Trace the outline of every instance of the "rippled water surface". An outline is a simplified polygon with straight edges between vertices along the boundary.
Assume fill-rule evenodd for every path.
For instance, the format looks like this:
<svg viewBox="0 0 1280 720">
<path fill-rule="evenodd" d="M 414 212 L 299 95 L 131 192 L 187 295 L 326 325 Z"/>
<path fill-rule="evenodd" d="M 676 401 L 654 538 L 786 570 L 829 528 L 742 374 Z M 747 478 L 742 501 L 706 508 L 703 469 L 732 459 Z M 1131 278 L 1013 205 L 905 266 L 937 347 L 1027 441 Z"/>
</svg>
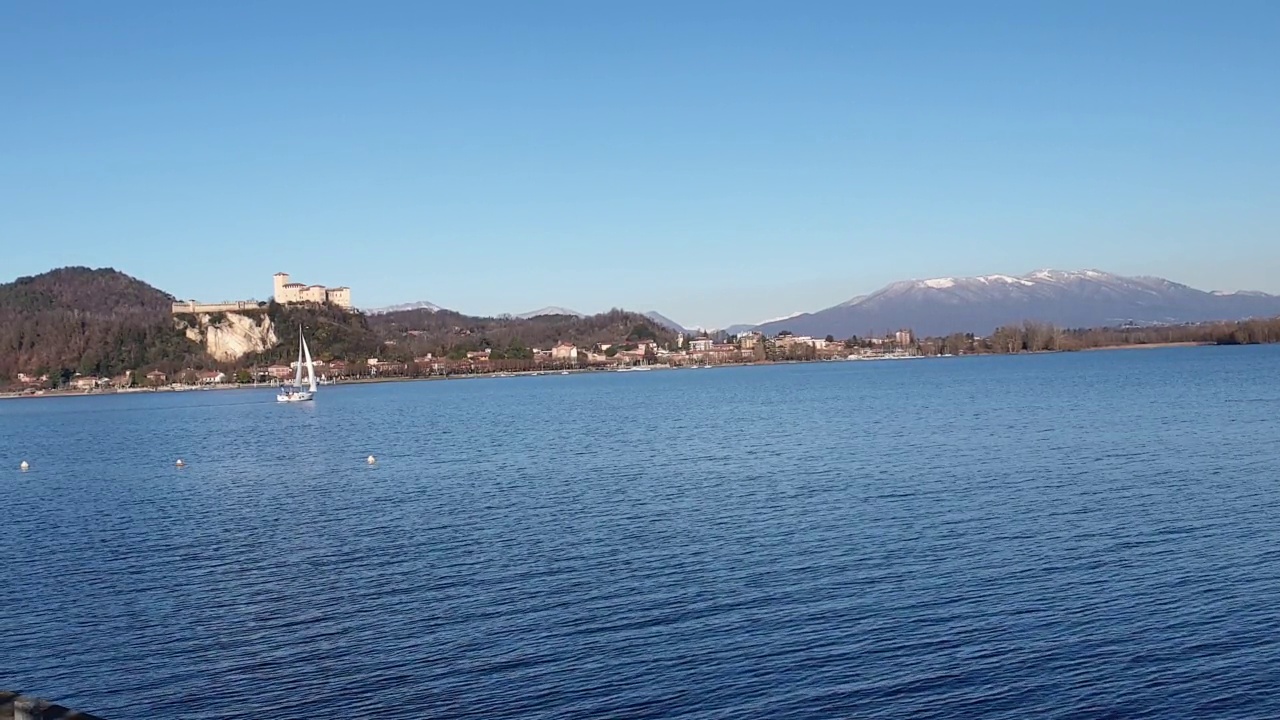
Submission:
<svg viewBox="0 0 1280 720">
<path fill-rule="evenodd" d="M 315 405 L 279 406 L 265 390 L 0 402 L 0 474 L 4 495 L 0 541 L 0 683 L 113 718 L 417 717 L 426 718 L 1280 718 L 1280 348 L 1200 348 L 1022 357 L 808 365 L 323 387 Z"/>
</svg>

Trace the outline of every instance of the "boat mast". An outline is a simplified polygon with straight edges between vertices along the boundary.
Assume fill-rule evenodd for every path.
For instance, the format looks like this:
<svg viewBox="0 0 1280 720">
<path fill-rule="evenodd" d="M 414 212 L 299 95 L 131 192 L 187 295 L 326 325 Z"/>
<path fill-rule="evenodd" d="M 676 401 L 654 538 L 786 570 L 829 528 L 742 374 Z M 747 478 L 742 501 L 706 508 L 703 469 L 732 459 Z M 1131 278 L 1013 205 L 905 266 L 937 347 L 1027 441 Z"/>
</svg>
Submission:
<svg viewBox="0 0 1280 720">
<path fill-rule="evenodd" d="M 303 350 L 304 340 L 302 336 L 302 327 L 300 324 L 300 343 L 294 385 L 300 389 L 302 385 L 303 363 Z"/>
</svg>

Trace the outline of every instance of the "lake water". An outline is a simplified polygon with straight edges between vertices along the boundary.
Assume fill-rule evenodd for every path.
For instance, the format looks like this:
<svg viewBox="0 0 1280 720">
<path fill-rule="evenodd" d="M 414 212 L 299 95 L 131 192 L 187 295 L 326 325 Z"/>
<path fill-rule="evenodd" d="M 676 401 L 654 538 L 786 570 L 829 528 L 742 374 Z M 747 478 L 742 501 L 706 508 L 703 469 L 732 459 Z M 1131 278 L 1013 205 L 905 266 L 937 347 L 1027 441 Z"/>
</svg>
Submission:
<svg viewBox="0 0 1280 720">
<path fill-rule="evenodd" d="M 1280 348 L 1251 347 L 803 365 L 325 387 L 314 405 L 277 405 L 270 391 L 231 391 L 0 402 L 0 476 L 5 496 L 0 541 L 0 683 L 117 720 L 280 717 L 529 718 L 1276 718 L 1280 704 Z"/>
</svg>

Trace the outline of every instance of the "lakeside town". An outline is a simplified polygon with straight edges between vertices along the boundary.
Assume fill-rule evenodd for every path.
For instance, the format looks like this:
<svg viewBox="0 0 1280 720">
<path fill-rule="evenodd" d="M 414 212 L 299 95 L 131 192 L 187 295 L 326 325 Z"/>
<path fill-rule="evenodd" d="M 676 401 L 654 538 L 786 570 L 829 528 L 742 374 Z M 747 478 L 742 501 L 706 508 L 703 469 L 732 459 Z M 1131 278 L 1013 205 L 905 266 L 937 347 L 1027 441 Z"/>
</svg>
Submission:
<svg viewBox="0 0 1280 720">
<path fill-rule="evenodd" d="M 775 363 L 887 360 L 990 354 L 1057 352 L 1114 347 L 1149 347 L 1174 344 L 1248 344 L 1280 341 L 1280 319 L 1263 319 L 1175 325 L 1068 329 L 1033 321 L 999 327 L 985 336 L 959 332 L 942 337 L 920 337 L 910 328 L 844 338 L 752 330 L 739 333 L 679 331 L 643 315 L 618 310 L 587 317 L 476 318 L 449 311 L 417 309 L 385 314 L 364 314 L 351 305 L 351 288 L 293 282 L 287 273 L 275 273 L 271 301 L 241 300 L 210 303 L 177 300 L 113 270 L 69 269 L 35 279 L 52 284 L 62 294 L 82 294 L 84 304 L 115 305 L 96 327 L 75 308 L 54 316 L 66 325 L 40 325 L 45 317 L 18 314 L 19 320 L 34 323 L 27 335 L 46 343 L 80 336 L 101 341 L 64 349 L 60 362 L 18 357 L 20 371 L 0 379 L 0 397 L 278 386 L 296 377 L 299 363 L 288 359 L 300 332 L 309 336 L 316 354 L 311 366 L 320 384 L 336 383 L 688 368 Z M 136 296 L 149 298 L 154 315 L 139 327 L 121 323 L 136 322 Z M 40 284 L 29 282 L 16 286 L 29 292 Z M 20 340 L 15 347 L 39 348 Z"/>
<path fill-rule="evenodd" d="M 601 371 L 629 371 L 764 363 L 907 358 L 938 354 L 929 342 L 920 343 L 907 328 L 877 338 L 817 338 L 783 331 L 769 336 L 756 330 L 739 334 L 676 331 L 639 314 L 617 311 L 589 317 L 550 316 L 522 319 L 483 319 L 447 312 L 370 315 L 353 308 L 350 288 L 295 282 L 287 272 L 273 275 L 270 301 L 236 300 L 209 303 L 193 300 L 165 301 L 165 331 L 178 343 L 189 343 L 178 361 L 176 352 L 159 362 L 120 367 L 113 373 L 92 372 L 105 364 L 78 353 L 63 361 L 61 369 L 36 372 L 22 371 L 0 383 L 7 396 L 164 391 L 276 386 L 297 377 L 298 361 L 285 361 L 285 348 L 297 342 L 296 330 L 309 335 L 316 354 L 311 366 L 320 384 Z M 73 282 L 102 281 L 100 270 L 71 276 Z M 114 358 L 127 356 L 126 339 L 114 342 Z"/>
<path fill-rule="evenodd" d="M 688 338 L 679 333 L 674 347 L 665 347 L 651 339 L 628 339 L 581 348 L 565 341 L 545 349 L 530 349 L 524 358 L 508 358 L 491 348 L 467 352 L 460 357 L 419 356 L 408 362 L 376 358 L 315 360 L 313 368 L 321 385 L 414 380 L 531 376 L 593 372 L 627 372 L 735 366 L 850 361 L 858 362 L 953 357 L 972 355 L 1229 344 L 1239 343 L 1187 338 L 1199 325 L 1168 333 L 1168 342 L 1150 334 L 1117 331 L 1112 343 L 1080 346 L 1071 340 L 1081 333 L 1058 333 L 1030 324 L 1016 332 L 1003 329 L 989 338 L 961 335 L 954 338 L 918 338 L 907 328 L 882 338 L 816 338 L 783 332 L 771 337 L 754 331 L 722 340 L 708 335 Z M 157 370 L 142 373 L 131 371 L 110 377 L 77 374 L 63 379 L 19 374 L 17 379 L 20 385 L 0 397 L 181 391 L 265 387 L 275 387 L 289 382 L 299 370 L 297 361 L 228 371 L 188 369 L 172 374 Z M 1022 334 L 1046 333 L 1051 342 L 1034 350 L 1027 347 L 1025 338 L 1007 339 Z"/>
<path fill-rule="evenodd" d="M 527 358 L 503 358 L 491 348 L 467 352 L 461 357 L 416 356 L 410 363 L 379 358 L 315 360 L 312 365 L 321 385 L 382 380 L 531 375 L 600 371 L 636 371 L 733 365 L 852 360 L 905 359 L 927 357 L 938 353 L 925 353 L 907 329 L 887 338 L 841 341 L 782 333 L 771 338 L 755 331 L 721 341 L 707 335 L 689 338 L 679 333 L 674 347 L 663 347 L 654 339 L 628 339 L 581 348 L 565 341 L 544 349 L 529 349 Z M 297 370 L 297 361 L 229 371 L 190 369 L 171 374 L 159 370 L 131 371 L 111 377 L 76 374 L 66 378 L 18 373 L 19 387 L 8 395 L 42 395 L 50 393 L 97 393 L 171 391 L 239 387 L 274 387 L 295 377 Z"/>
</svg>

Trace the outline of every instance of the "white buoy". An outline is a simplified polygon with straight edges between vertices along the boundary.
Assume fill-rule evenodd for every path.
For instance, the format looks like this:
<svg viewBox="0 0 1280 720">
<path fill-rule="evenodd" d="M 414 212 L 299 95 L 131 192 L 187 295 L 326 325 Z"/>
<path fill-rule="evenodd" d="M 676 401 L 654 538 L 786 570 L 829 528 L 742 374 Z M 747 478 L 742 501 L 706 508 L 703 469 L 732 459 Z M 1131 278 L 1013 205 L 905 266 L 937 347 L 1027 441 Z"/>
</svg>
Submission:
<svg viewBox="0 0 1280 720">
<path fill-rule="evenodd" d="M 366 460 L 367 464 L 372 465 L 376 464 L 376 459 L 373 455 L 369 455 Z"/>
<path fill-rule="evenodd" d="M 176 461 L 175 466 L 179 468 L 185 467 L 185 462 L 180 458 Z"/>
<path fill-rule="evenodd" d="M 30 466 L 27 461 L 23 460 L 20 464 L 20 470 L 24 472 L 29 470 Z"/>
</svg>

